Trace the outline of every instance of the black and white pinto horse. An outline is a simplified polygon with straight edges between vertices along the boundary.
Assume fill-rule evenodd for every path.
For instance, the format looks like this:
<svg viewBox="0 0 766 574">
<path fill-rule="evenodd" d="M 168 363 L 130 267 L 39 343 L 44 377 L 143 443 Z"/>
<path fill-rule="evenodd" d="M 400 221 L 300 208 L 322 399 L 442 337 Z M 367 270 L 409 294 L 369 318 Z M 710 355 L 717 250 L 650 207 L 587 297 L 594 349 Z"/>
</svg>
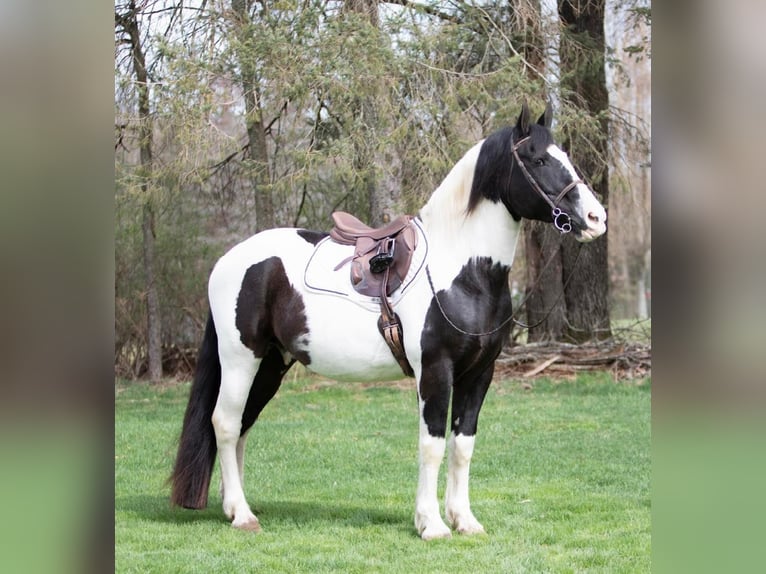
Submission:
<svg viewBox="0 0 766 574">
<path fill-rule="evenodd" d="M 451 536 L 450 526 L 463 535 L 485 531 L 470 509 L 468 482 L 479 413 L 493 375 L 494 363 L 511 328 L 508 319 L 512 311 L 508 279 L 523 218 L 551 222 L 583 243 L 595 239 L 606 231 L 606 211 L 576 172 L 565 153 L 554 142 L 550 131 L 551 111 L 549 105 L 536 124 L 530 121 L 526 103 L 515 126 L 499 130 L 470 149 L 445 178 L 415 219 L 428 250 L 404 294 L 393 302 L 403 325 L 404 347 L 416 379 L 420 419 L 419 444 L 419 470 L 414 523 L 423 540 Z M 261 528 L 243 493 L 245 444 L 249 430 L 280 385 L 283 376 L 296 360 L 315 372 L 337 380 L 372 381 L 401 379 L 402 370 L 377 329 L 378 304 L 367 307 L 339 294 L 313 289 L 306 285 L 307 265 L 327 234 L 299 229 L 282 228 L 261 232 L 230 249 L 216 264 L 209 279 L 210 312 L 184 420 L 172 481 L 172 503 L 187 508 L 205 508 L 216 451 L 220 456 L 222 508 L 234 527 L 257 531 Z M 449 453 L 444 522 L 441 516 L 437 494 L 437 478 L 445 450 Z M 451 398 L 450 433 L 446 429 Z M 334 249 L 353 249 L 333 244 Z"/>
</svg>

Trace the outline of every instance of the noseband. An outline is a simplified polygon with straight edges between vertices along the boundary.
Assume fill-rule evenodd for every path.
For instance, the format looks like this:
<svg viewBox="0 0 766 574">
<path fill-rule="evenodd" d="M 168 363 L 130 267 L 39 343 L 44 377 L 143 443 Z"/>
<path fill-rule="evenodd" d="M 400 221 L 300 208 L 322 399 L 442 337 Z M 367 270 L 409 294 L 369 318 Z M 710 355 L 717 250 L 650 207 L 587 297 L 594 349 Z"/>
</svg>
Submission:
<svg viewBox="0 0 766 574">
<path fill-rule="evenodd" d="M 558 205 L 565 195 L 580 183 L 585 183 L 581 180 L 576 180 L 567 185 L 557 196 L 555 200 L 551 200 L 535 180 L 519 156 L 518 149 L 521 145 L 529 140 L 530 135 L 518 141 L 513 145 L 512 150 L 513 155 L 528 182 L 537 193 L 549 204 L 552 209 L 552 216 L 554 225 L 561 234 L 565 234 L 572 231 L 571 217 L 560 209 Z"/>
</svg>

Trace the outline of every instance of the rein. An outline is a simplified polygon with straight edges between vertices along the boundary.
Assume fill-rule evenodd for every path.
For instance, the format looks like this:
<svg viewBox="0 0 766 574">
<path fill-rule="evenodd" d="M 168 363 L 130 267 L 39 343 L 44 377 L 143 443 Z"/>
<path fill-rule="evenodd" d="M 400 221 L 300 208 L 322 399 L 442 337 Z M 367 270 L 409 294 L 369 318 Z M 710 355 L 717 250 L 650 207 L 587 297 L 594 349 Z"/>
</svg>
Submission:
<svg viewBox="0 0 766 574">
<path fill-rule="evenodd" d="M 520 158 L 518 151 L 519 147 L 530 139 L 530 135 L 516 142 L 512 147 L 512 151 L 515 161 L 519 166 L 528 182 L 532 187 L 549 205 L 552 209 L 552 216 L 554 225 L 560 233 L 565 234 L 572 231 L 571 217 L 560 209 L 558 205 L 565 195 L 580 183 L 585 183 L 581 180 L 574 180 L 563 189 L 557 196 L 555 200 L 551 200 L 549 196 L 543 191 Z M 563 222 L 559 222 L 561 218 Z M 513 169 L 512 165 L 511 174 Z"/>
<path fill-rule="evenodd" d="M 514 317 L 512 322 L 523 329 L 531 329 L 537 327 L 547 320 L 553 310 L 560 301 L 565 292 L 568 285 L 573 276 L 578 264 L 583 244 L 579 243 L 578 249 L 572 269 L 572 270 L 564 283 L 561 290 L 556 299 L 547 312 L 540 320 L 530 325 L 521 322 Z M 552 255 L 541 270 L 535 282 L 532 287 L 519 305 L 518 310 L 524 306 L 534 290 L 538 285 L 543 275 L 554 256 Z"/>
<path fill-rule="evenodd" d="M 555 257 L 555 253 L 550 257 L 541 270 L 535 282 L 515 311 L 514 311 L 496 327 L 486 332 L 472 332 L 464 330 L 455 324 L 449 317 L 444 309 L 435 289 L 431 276 L 429 266 L 426 264 L 426 273 L 430 288 L 441 314 L 450 326 L 460 333 L 467 336 L 478 337 L 491 335 L 499 331 L 512 321 L 516 325 L 524 329 L 529 329 L 534 328 L 542 324 L 550 315 L 563 296 L 567 287 L 575 272 L 580 256 L 583 245 L 584 244 L 580 243 L 572 270 L 563 285 L 561 291 L 550 308 L 540 320 L 531 325 L 526 324 L 516 319 L 516 315 L 524 306 L 534 290 L 536 289 L 541 279 L 548 267 Z"/>
</svg>

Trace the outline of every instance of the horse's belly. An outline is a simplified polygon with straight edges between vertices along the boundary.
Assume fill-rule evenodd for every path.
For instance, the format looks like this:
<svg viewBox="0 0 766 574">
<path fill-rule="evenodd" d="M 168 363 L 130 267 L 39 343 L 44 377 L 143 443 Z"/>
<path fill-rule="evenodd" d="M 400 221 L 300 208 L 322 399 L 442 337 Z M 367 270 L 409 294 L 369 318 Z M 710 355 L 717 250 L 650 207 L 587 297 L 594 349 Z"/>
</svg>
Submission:
<svg viewBox="0 0 766 574">
<path fill-rule="evenodd" d="M 334 379 L 360 381 L 394 380 L 405 377 L 377 328 L 377 315 L 334 296 L 311 296 L 306 301 L 309 332 L 307 350 L 310 360 L 307 367 L 314 372 Z"/>
</svg>

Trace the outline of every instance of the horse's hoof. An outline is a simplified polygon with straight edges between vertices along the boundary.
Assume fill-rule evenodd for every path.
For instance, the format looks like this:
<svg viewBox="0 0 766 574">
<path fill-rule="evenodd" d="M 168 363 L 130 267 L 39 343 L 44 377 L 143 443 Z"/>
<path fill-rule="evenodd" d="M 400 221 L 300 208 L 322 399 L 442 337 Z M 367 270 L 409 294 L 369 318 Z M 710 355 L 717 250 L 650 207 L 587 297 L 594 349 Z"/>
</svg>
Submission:
<svg viewBox="0 0 766 574">
<path fill-rule="evenodd" d="M 463 535 L 486 534 L 484 528 L 470 511 L 458 514 L 458 513 L 448 510 L 447 513 L 447 518 L 448 522 L 457 533 Z"/>
<path fill-rule="evenodd" d="M 231 523 L 233 527 L 241 530 L 253 532 L 258 533 L 262 530 L 259 522 L 257 517 L 253 516 L 241 521 L 236 520 Z"/>
<path fill-rule="evenodd" d="M 486 532 L 483 527 L 480 523 L 476 522 L 475 524 L 461 525 L 455 530 L 461 535 L 485 535 Z"/>
<path fill-rule="evenodd" d="M 444 538 L 451 538 L 452 535 L 450 529 L 445 525 L 443 524 L 439 526 L 434 526 L 428 527 L 423 530 L 421 534 L 421 538 L 426 541 L 435 539 Z"/>
</svg>

